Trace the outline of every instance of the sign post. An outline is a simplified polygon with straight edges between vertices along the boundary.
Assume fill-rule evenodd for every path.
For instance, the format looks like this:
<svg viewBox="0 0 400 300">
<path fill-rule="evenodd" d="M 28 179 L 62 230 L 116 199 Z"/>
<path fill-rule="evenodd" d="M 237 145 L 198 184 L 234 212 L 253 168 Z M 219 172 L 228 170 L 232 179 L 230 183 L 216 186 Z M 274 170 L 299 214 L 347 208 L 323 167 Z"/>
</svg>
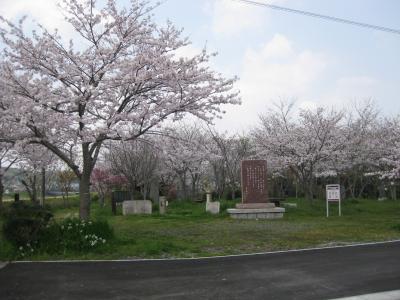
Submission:
<svg viewBox="0 0 400 300">
<path fill-rule="evenodd" d="M 341 216 L 341 198 L 340 185 L 338 184 L 329 184 L 331 185 L 326 185 L 326 209 L 327 217 L 329 217 L 329 202 L 338 202 L 339 208 L 339 216 Z"/>
</svg>

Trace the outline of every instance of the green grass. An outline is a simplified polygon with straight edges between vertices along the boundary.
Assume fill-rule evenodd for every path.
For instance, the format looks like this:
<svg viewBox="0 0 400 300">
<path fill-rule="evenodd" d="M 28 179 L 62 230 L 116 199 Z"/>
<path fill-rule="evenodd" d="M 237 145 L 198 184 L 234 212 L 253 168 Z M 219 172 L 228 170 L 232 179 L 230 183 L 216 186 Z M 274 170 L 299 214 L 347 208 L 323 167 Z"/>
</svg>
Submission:
<svg viewBox="0 0 400 300">
<path fill-rule="evenodd" d="M 154 213 L 150 216 L 122 216 L 119 211 L 118 216 L 112 216 L 109 204 L 104 208 L 100 208 L 95 202 L 92 207 L 92 219 L 106 219 L 114 229 L 116 237 L 112 243 L 95 252 L 89 253 L 72 253 L 61 256 L 51 256 L 44 253 L 36 254 L 29 258 L 34 260 L 61 259 L 109 259 L 179 257 L 195 257 L 247 253 L 337 245 L 353 243 L 400 239 L 400 201 L 352 200 L 344 201 L 342 205 L 342 217 L 337 217 L 337 207 L 331 205 L 331 217 L 325 218 L 325 201 L 316 201 L 312 204 L 304 200 L 289 199 L 288 202 L 297 203 L 298 208 L 287 208 L 284 218 L 279 220 L 233 220 L 224 212 L 217 216 L 205 213 L 205 203 L 177 202 L 171 202 L 166 215 L 161 215 Z M 63 208 L 61 200 L 56 199 L 47 202 L 53 209 L 56 219 L 61 219 L 78 213 L 78 201 L 74 200 L 69 208 Z M 0 260 L 5 260 L 10 257 L 11 246 L 0 237 Z M 224 210 L 228 207 L 234 207 L 235 201 L 222 201 L 221 206 Z"/>
</svg>

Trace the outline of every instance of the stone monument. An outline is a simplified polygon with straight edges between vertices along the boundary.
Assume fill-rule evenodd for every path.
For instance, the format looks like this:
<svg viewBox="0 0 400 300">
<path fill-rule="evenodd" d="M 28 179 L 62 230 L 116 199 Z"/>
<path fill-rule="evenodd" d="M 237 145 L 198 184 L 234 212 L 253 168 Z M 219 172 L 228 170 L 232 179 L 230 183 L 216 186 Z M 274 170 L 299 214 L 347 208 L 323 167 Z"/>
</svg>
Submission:
<svg viewBox="0 0 400 300">
<path fill-rule="evenodd" d="M 123 201 L 122 206 L 122 211 L 123 215 L 142 214 L 152 214 L 152 202 L 149 200 L 129 200 L 127 201 Z"/>
<path fill-rule="evenodd" d="M 237 204 L 236 208 L 227 210 L 232 218 L 241 219 L 269 219 L 282 218 L 285 211 L 285 209 L 280 207 L 275 207 L 274 203 L 269 202 L 268 198 L 267 179 L 267 164 L 266 160 L 244 160 L 241 164 L 242 199 L 242 203 Z"/>
</svg>

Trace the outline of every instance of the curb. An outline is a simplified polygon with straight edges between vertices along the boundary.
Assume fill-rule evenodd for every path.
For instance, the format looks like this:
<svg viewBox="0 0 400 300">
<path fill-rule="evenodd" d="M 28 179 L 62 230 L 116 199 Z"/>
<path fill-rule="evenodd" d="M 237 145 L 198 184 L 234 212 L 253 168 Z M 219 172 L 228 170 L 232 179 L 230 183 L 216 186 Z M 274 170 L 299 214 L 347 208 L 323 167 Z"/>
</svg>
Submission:
<svg viewBox="0 0 400 300">
<path fill-rule="evenodd" d="M 264 252 L 243 254 L 230 255 L 222 256 L 198 257 L 178 258 L 153 258 L 155 259 L 147 258 L 118 259 L 112 260 L 59 260 L 37 261 L 14 261 L 9 263 L 16 263 L 20 264 L 25 263 L 71 263 L 110 262 L 130 262 L 163 261 L 174 261 L 197 260 L 211 260 L 228 258 L 241 257 L 252 256 L 269 255 L 291 253 L 304 252 L 313 251 L 334 249 L 341 248 L 348 248 L 357 247 L 378 245 L 387 244 L 400 243 L 400 240 L 389 240 L 391 241 L 371 242 L 353 244 L 333 246 L 327 247 L 320 247 L 299 249 L 285 250 Z"/>
</svg>

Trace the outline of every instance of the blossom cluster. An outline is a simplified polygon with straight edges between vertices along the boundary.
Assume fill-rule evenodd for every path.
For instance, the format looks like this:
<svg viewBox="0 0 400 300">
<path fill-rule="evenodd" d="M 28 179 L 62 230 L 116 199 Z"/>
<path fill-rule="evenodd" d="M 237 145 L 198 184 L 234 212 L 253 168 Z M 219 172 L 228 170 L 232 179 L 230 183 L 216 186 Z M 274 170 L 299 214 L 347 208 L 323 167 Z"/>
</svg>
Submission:
<svg viewBox="0 0 400 300">
<path fill-rule="evenodd" d="M 34 252 L 33 244 L 32 246 L 31 243 L 28 242 L 25 246 L 22 246 L 22 245 L 18 248 L 19 252 L 18 254 L 23 257 L 28 256 Z"/>
<path fill-rule="evenodd" d="M 107 241 L 104 235 L 103 235 L 101 229 L 99 232 L 98 224 L 95 222 L 76 219 L 66 219 L 60 226 L 62 238 L 66 248 L 73 249 L 84 249 L 95 248 L 106 243 Z"/>
<path fill-rule="evenodd" d="M 106 239 L 104 239 L 94 234 L 89 234 L 84 236 L 85 240 L 93 247 L 97 245 L 98 244 L 104 244 L 106 243 Z"/>
</svg>

